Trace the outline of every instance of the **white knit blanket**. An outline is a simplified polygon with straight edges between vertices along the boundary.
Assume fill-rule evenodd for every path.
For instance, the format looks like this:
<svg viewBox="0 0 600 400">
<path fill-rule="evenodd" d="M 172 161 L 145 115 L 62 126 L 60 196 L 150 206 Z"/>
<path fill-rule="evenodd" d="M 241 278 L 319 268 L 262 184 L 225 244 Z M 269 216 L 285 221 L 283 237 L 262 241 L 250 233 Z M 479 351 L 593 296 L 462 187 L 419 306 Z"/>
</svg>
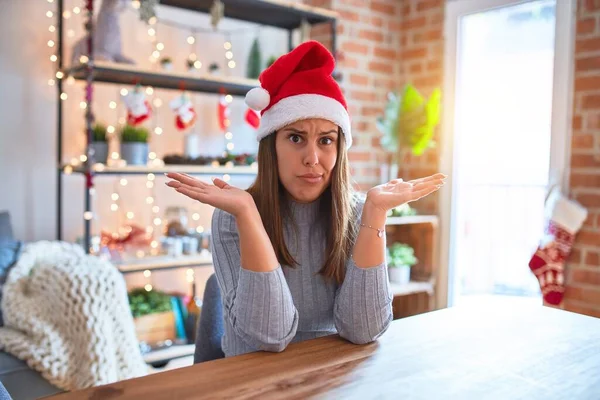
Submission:
<svg viewBox="0 0 600 400">
<path fill-rule="evenodd" d="M 123 277 L 113 265 L 94 256 L 86 255 L 80 246 L 58 241 L 41 241 L 26 245 L 16 265 L 11 270 L 3 290 L 2 305 L 5 327 L 0 328 L 0 348 L 20 359 L 26 361 L 29 367 L 40 372 L 44 378 L 57 387 L 66 390 L 80 389 L 145 375 L 149 372 L 143 360 L 135 334 L 133 319 L 129 309 L 126 287 Z"/>
</svg>

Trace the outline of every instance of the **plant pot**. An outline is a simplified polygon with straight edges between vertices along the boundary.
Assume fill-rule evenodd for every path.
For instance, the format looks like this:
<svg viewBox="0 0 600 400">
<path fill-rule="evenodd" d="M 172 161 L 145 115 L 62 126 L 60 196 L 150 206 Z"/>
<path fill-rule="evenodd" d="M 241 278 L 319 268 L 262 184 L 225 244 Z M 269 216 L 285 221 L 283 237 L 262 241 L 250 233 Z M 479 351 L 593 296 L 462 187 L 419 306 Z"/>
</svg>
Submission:
<svg viewBox="0 0 600 400">
<path fill-rule="evenodd" d="M 138 340 L 151 344 L 166 340 L 175 340 L 176 336 L 175 317 L 172 311 L 150 314 L 134 318 L 135 329 Z"/>
<path fill-rule="evenodd" d="M 101 163 L 105 164 L 107 163 L 108 153 L 108 143 L 106 142 L 92 142 L 90 145 L 91 149 L 93 149 L 94 153 L 93 157 L 96 163 Z"/>
<path fill-rule="evenodd" d="M 122 159 L 126 161 L 128 165 L 146 165 L 148 158 L 148 143 L 121 143 L 121 155 Z"/>
<path fill-rule="evenodd" d="M 411 268 L 408 266 L 390 266 L 388 268 L 389 278 L 390 282 L 398 284 L 407 284 L 410 280 L 410 274 Z"/>
</svg>

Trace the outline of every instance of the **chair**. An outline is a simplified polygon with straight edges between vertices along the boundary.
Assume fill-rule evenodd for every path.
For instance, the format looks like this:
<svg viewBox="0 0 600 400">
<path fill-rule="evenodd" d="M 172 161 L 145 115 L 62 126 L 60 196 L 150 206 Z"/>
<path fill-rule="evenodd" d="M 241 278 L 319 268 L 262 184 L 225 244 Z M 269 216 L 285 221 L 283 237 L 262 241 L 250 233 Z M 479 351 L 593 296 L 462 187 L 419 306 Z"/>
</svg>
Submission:
<svg viewBox="0 0 600 400">
<path fill-rule="evenodd" d="M 197 329 L 195 344 L 194 364 L 219 359 L 225 357 L 221 345 L 221 339 L 224 333 L 223 307 L 220 288 L 217 281 L 216 275 L 212 274 L 207 281 L 204 293 L 202 306 Z"/>
</svg>

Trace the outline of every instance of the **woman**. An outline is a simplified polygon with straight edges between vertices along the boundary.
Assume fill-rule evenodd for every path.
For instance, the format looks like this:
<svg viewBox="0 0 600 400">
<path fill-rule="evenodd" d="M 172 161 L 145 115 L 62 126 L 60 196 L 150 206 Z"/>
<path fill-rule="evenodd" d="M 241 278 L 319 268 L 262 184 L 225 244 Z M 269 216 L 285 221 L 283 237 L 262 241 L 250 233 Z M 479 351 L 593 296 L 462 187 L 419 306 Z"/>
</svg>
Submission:
<svg viewBox="0 0 600 400">
<path fill-rule="evenodd" d="M 281 352 L 290 343 L 336 333 L 355 344 L 372 342 L 384 333 L 392 320 L 392 294 L 389 289 L 385 255 L 384 227 L 388 210 L 432 193 L 443 184 L 443 174 L 409 182 L 398 179 L 370 189 L 364 199 L 352 191 L 347 152 L 352 142 L 347 106 L 340 88 L 331 76 L 335 59 L 319 42 L 306 42 L 280 58 L 260 75 L 261 88 L 252 89 L 246 96 L 247 104 L 262 114 L 257 136 L 259 142 L 257 179 L 247 191 L 236 188 L 219 179 L 214 179 L 212 186 L 184 174 L 170 173 L 167 185 L 188 197 L 216 207 L 212 222 L 212 250 L 216 275 L 222 292 L 225 318 L 225 331 L 222 343 L 225 356 L 231 356 L 259 350 Z"/>
</svg>

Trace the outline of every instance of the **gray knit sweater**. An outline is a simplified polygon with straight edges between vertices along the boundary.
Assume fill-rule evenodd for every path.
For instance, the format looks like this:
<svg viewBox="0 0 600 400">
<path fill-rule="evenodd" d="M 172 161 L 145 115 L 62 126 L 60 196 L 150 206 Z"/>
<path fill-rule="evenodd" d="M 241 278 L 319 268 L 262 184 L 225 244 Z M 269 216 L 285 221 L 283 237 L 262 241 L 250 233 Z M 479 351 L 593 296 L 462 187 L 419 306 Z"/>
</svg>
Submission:
<svg viewBox="0 0 600 400">
<path fill-rule="evenodd" d="M 271 272 L 254 272 L 241 267 L 239 236 L 235 219 L 232 215 L 219 209 L 215 210 L 212 221 L 212 250 L 214 267 L 223 298 L 225 329 L 221 344 L 226 357 L 260 350 L 276 352 L 283 351 L 289 343 L 301 341 L 338 333 L 342 337 L 356 344 L 364 344 L 375 340 L 386 331 L 392 320 L 392 295 L 388 282 L 386 263 L 367 268 L 359 268 L 351 258 L 347 261 L 346 274 L 343 284 L 339 285 L 317 274 L 324 262 L 326 247 L 326 227 L 318 217 L 318 201 L 308 204 L 291 202 L 292 218 L 298 226 L 298 237 L 290 219 L 286 220 L 284 227 L 284 237 L 289 250 L 299 265 L 293 268 L 284 265 Z"/>
</svg>

